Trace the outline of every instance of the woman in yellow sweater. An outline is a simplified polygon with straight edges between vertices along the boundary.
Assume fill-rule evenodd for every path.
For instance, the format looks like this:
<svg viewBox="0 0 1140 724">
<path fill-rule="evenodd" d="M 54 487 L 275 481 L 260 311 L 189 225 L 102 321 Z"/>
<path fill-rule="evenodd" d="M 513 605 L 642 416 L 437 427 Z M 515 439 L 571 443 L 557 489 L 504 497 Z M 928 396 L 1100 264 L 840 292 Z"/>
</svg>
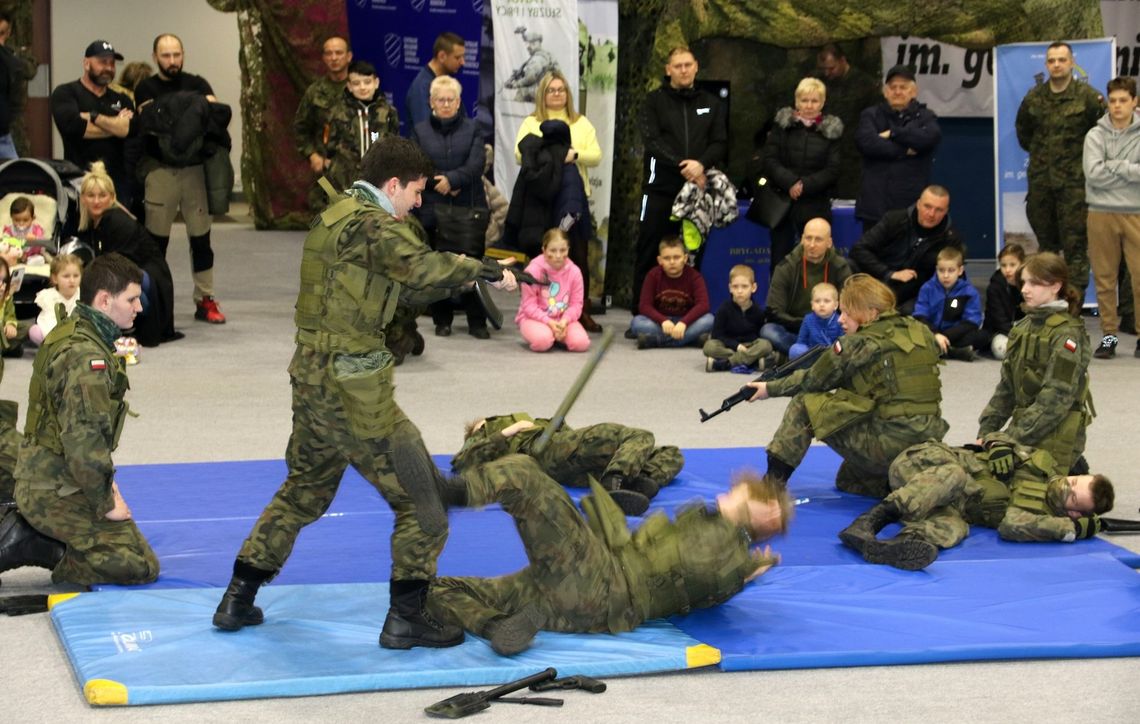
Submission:
<svg viewBox="0 0 1140 724">
<path fill-rule="evenodd" d="M 587 198 L 591 192 L 587 168 L 599 165 L 602 157 L 602 151 L 598 143 L 594 127 L 586 117 L 575 111 L 574 104 L 566 78 L 560 71 L 555 70 L 546 74 L 537 86 L 535 111 L 525 118 L 518 132 L 515 151 L 516 161 L 521 162 L 521 155 L 518 149 L 519 142 L 529 134 L 541 136 L 540 124 L 544 121 L 553 119 L 565 121 L 570 128 L 571 145 L 564 162 L 576 164 L 583 181 Z M 589 276 L 588 250 L 584 245 L 572 244 L 569 256 L 582 271 L 588 300 Z M 593 332 L 600 331 L 600 326 L 588 315 L 588 302 L 580 320 L 585 330 Z"/>
</svg>

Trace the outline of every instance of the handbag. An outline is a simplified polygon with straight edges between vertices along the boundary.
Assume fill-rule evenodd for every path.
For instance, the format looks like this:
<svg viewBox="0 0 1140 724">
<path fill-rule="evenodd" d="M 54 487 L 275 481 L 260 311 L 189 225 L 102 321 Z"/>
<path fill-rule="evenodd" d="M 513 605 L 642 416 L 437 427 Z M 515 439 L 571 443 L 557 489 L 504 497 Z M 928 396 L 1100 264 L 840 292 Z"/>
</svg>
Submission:
<svg viewBox="0 0 1140 724">
<path fill-rule="evenodd" d="M 484 255 L 485 249 L 485 238 L 490 219 L 489 208 L 476 206 L 464 206 L 439 204 L 435 206 L 436 225 L 435 250 L 463 254 L 480 260 Z"/>
<path fill-rule="evenodd" d="M 777 190 L 768 179 L 761 177 L 756 182 L 756 190 L 747 214 L 748 219 L 771 229 L 780 224 L 791 210 L 792 202 L 787 194 Z"/>
</svg>

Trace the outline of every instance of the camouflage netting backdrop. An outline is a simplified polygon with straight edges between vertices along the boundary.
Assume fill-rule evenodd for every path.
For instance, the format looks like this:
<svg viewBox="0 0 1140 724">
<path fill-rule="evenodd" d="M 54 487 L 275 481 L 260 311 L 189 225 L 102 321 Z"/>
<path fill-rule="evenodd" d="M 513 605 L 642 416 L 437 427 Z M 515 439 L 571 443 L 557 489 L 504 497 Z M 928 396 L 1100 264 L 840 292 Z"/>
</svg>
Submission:
<svg viewBox="0 0 1140 724">
<path fill-rule="evenodd" d="M 675 45 L 690 45 L 701 61 L 701 77 L 728 80 L 732 82 L 730 174 L 738 178 L 752 149 L 753 135 L 780 105 L 789 105 L 795 84 L 815 63 L 812 49 L 827 42 L 840 42 L 852 63 L 875 75 L 880 72 L 878 37 L 900 35 L 927 37 L 971 48 L 987 48 L 997 44 L 1044 39 L 1099 37 L 1103 31 L 1098 0 L 947 0 L 938 3 L 867 0 L 857 8 L 848 3 L 820 0 L 782 0 L 775 2 L 728 0 L 620 0 L 617 136 L 613 147 L 624 150 L 616 160 L 606 286 L 617 304 L 629 304 L 633 249 L 637 233 L 642 146 L 637 120 L 643 97 L 661 81 L 667 51 Z M 297 101 L 306 86 L 321 72 L 320 45 L 328 35 L 348 33 L 344 3 L 333 0 L 207 0 L 215 9 L 237 13 L 241 43 L 243 141 L 242 178 L 257 228 L 307 228 L 306 194 L 309 181 L 307 164 L 294 149 L 290 125 Z"/>
</svg>

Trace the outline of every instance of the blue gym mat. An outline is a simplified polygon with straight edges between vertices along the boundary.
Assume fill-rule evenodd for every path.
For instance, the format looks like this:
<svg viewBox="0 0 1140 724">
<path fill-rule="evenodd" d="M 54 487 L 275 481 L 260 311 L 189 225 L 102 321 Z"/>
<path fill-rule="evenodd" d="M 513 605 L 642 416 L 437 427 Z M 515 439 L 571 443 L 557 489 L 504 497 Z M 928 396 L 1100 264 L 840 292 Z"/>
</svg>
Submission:
<svg viewBox="0 0 1140 724">
<path fill-rule="evenodd" d="M 387 611 L 388 585 L 379 583 L 270 586 L 257 598 L 268 619 L 264 624 L 229 634 L 212 628 L 210 620 L 222 591 L 202 588 L 104 591 L 53 598 L 51 617 L 89 703 L 96 705 L 133 705 L 311 695 L 422 687 L 495 685 L 527 676 L 553 665 L 562 676 L 580 674 L 596 677 L 679 670 L 718 663 L 719 654 L 665 621 L 655 621 L 631 633 L 614 636 L 539 633 L 531 649 L 513 658 L 498 657 L 484 640 L 470 635 L 462 646 L 446 649 L 385 650 L 379 647 L 377 638 Z"/>
<path fill-rule="evenodd" d="M 836 533 L 874 501 L 837 492 L 831 482 L 840 461 L 828 448 L 814 447 L 793 479 L 792 492 L 801 500 L 789 538 L 772 541 L 784 562 L 725 605 L 649 625 L 626 636 L 541 634 L 534 649 L 512 660 L 501 659 L 473 636 L 463 647 L 441 651 L 384 652 L 375 642 L 386 610 L 391 512 L 371 487 L 350 470 L 328 514 L 303 532 L 283 573 L 259 594 L 268 623 L 229 636 L 208 625 L 241 542 L 286 473 L 282 460 L 122 467 L 116 474 L 139 524 L 159 555 L 163 569 L 159 582 L 133 590 L 111 586 L 56 604 L 51 615 L 90 702 L 128 703 L 314 694 L 382 688 L 502 683 L 551 665 L 564 672 L 597 675 L 644 673 L 717 663 L 724 670 L 870 665 L 1004 658 L 1119 656 L 1140 654 L 1140 580 L 1128 566 L 1140 566 L 1140 556 L 1103 540 L 1066 544 L 1015 544 L 999 541 L 993 531 L 975 528 L 968 539 L 921 573 L 865 564 L 837 542 Z M 439 565 L 441 574 L 496 575 L 516 570 L 527 563 L 512 522 L 500 509 L 451 511 L 451 536 Z M 653 501 L 653 508 L 671 510 L 696 498 L 710 499 L 724 489 L 732 471 L 763 461 L 762 448 L 687 450 L 685 471 Z M 642 636 L 659 649 L 642 650 Z M 239 658 L 246 649 L 264 654 Z M 232 668 L 216 665 L 235 657 Z"/>
</svg>

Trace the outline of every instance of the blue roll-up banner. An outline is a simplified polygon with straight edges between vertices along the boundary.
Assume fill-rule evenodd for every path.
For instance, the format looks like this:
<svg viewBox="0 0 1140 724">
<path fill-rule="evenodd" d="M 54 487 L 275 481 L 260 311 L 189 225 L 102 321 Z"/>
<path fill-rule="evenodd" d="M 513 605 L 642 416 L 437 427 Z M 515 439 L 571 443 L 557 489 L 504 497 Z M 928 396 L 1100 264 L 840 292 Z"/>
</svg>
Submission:
<svg viewBox="0 0 1140 724">
<path fill-rule="evenodd" d="M 995 256 L 1006 243 L 1014 241 L 1024 245 L 1027 251 L 1037 251 L 1037 241 L 1025 213 L 1027 182 L 1028 154 L 1018 143 L 1015 128 L 1016 116 L 1023 98 L 1034 85 L 1049 82 L 1044 57 L 1050 41 L 1004 45 L 996 47 L 994 80 L 995 114 L 995 184 L 997 219 L 995 239 Z M 1074 53 L 1074 82 L 1088 83 L 1102 94 L 1107 84 L 1115 75 L 1115 38 L 1068 41 Z"/>
<path fill-rule="evenodd" d="M 465 39 L 465 64 L 457 75 L 462 87 L 463 108 L 474 117 L 479 88 L 479 64 L 484 0 L 347 0 L 347 15 L 354 58 L 369 61 L 375 65 L 379 74 L 382 88 L 389 101 L 400 111 L 401 134 L 409 135 L 411 130 L 405 127 L 405 97 L 411 82 L 432 57 L 432 47 L 437 36 L 444 32 L 454 32 Z"/>
</svg>

